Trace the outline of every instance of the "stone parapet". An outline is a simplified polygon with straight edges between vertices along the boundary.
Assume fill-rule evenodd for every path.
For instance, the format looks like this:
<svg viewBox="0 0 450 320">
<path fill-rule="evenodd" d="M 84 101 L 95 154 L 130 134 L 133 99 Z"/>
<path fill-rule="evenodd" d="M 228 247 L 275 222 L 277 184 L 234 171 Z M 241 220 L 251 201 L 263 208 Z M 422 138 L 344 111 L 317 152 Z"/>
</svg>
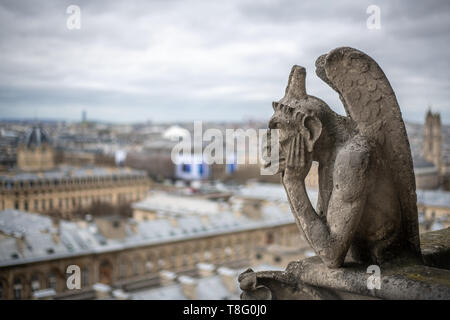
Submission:
<svg viewBox="0 0 450 320">
<path fill-rule="evenodd" d="M 403 299 L 420 300 L 441 299 L 446 300 L 450 299 L 450 271 L 448 267 L 449 261 L 448 256 L 450 247 L 449 242 L 450 229 L 444 229 L 422 235 L 421 239 L 425 265 L 406 264 L 402 265 L 393 264 L 380 267 L 380 288 L 369 289 L 368 281 L 372 274 L 367 272 L 368 266 L 347 263 L 341 268 L 332 269 L 323 264 L 319 257 L 313 257 L 298 261 L 291 262 L 285 271 L 274 271 L 254 272 L 250 269 L 238 276 L 242 292 L 241 299 L 369 299 L 390 299 L 398 300 Z"/>
</svg>

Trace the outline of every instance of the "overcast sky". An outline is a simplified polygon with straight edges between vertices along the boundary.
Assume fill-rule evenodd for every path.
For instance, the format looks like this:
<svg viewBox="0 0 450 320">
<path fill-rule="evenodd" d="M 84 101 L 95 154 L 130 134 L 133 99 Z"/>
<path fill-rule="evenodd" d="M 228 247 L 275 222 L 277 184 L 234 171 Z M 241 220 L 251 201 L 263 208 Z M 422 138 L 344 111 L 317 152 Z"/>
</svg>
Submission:
<svg viewBox="0 0 450 320">
<path fill-rule="evenodd" d="M 428 105 L 440 113 L 445 124 L 450 122 L 450 1 L 365 1 L 271 1 L 215 0 L 195 1 L 158 0 L 134 1 L 88 1 L 72 0 L 39 1 L 1 0 L 0 5 L 0 118 L 42 118 L 76 120 L 81 118 L 82 110 L 86 110 L 89 119 L 126 122 L 151 120 L 165 121 L 268 119 L 272 113 L 271 102 L 282 97 L 292 64 L 298 64 L 307 67 L 307 92 L 323 99 L 337 112 L 344 113 L 336 94 L 314 74 L 314 62 L 318 56 L 338 46 L 352 46 L 369 54 L 379 63 L 393 86 L 405 119 L 422 123 Z M 381 12 L 381 30 L 368 30 L 366 8 L 372 4 L 379 5 Z M 73 3 L 81 8 L 81 30 L 69 30 L 65 24 L 69 16 L 65 11 Z"/>
</svg>

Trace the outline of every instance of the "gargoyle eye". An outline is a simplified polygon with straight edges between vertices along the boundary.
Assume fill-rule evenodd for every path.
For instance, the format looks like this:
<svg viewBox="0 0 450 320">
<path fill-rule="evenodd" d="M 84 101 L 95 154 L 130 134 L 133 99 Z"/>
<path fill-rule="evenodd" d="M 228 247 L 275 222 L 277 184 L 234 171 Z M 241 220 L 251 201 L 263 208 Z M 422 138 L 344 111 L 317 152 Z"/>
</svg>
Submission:
<svg viewBox="0 0 450 320">
<path fill-rule="evenodd" d="M 269 123 L 269 129 L 280 129 L 281 127 L 281 123 L 277 120 L 271 120 Z"/>
</svg>

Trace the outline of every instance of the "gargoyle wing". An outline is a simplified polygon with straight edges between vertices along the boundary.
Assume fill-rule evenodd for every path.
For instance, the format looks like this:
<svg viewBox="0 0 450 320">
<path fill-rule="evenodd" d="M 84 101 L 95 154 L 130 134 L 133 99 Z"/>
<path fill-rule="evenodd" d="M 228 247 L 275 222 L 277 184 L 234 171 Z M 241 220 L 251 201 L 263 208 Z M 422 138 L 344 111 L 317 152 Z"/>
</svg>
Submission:
<svg viewBox="0 0 450 320">
<path fill-rule="evenodd" d="M 374 60 L 361 51 L 347 47 L 339 47 L 316 59 L 316 72 L 318 76 L 338 92 L 346 110 L 348 116 L 356 122 L 359 133 L 377 142 L 382 148 L 382 155 L 389 164 L 394 182 L 399 193 L 399 199 L 401 206 L 404 231 L 414 251 L 420 254 L 420 245 L 418 225 L 417 202 L 415 188 L 415 179 L 409 142 L 399 106 L 392 88 L 383 71 Z"/>
</svg>

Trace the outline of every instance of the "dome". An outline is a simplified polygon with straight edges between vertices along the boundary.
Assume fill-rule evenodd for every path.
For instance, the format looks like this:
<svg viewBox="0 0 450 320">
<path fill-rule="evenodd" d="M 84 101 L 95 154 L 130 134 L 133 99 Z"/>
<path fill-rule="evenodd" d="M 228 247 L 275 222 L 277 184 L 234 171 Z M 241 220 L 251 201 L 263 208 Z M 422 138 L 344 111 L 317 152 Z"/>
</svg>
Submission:
<svg viewBox="0 0 450 320">
<path fill-rule="evenodd" d="M 186 138 L 190 136 L 190 134 L 188 130 L 178 126 L 172 126 L 166 130 L 163 134 L 163 138 L 168 139 L 176 139 L 180 137 Z"/>
<path fill-rule="evenodd" d="M 43 128 L 34 126 L 36 127 L 34 127 L 26 131 L 23 142 L 27 147 L 35 146 L 34 147 L 40 146 L 42 144 L 50 144 L 51 142 L 50 136 L 48 134 Z"/>
</svg>

